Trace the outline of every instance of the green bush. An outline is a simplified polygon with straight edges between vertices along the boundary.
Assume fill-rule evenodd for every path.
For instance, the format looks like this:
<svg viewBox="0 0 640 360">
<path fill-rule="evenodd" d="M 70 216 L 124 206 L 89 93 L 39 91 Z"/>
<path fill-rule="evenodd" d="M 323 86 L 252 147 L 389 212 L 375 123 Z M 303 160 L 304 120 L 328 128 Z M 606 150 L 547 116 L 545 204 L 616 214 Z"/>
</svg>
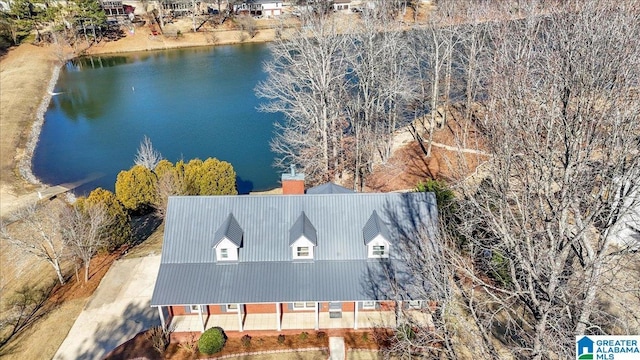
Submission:
<svg viewBox="0 0 640 360">
<path fill-rule="evenodd" d="M 310 335 L 306 332 L 302 332 L 299 336 L 300 340 L 304 341 L 308 339 L 308 335 Z"/>
<path fill-rule="evenodd" d="M 283 334 L 279 334 L 281 335 L 278 335 L 277 341 L 279 344 L 283 344 L 285 341 L 285 335 Z"/>
<path fill-rule="evenodd" d="M 496 251 L 492 251 L 491 256 L 489 274 L 492 278 L 498 282 L 501 286 L 506 287 L 510 286 L 512 282 L 509 259 L 504 257 L 500 252 Z"/>
<path fill-rule="evenodd" d="M 216 353 L 222 350 L 226 343 L 227 337 L 222 328 L 218 327 L 214 327 L 207 330 L 202 334 L 198 342 L 198 348 L 201 353 L 209 355 Z"/>
</svg>

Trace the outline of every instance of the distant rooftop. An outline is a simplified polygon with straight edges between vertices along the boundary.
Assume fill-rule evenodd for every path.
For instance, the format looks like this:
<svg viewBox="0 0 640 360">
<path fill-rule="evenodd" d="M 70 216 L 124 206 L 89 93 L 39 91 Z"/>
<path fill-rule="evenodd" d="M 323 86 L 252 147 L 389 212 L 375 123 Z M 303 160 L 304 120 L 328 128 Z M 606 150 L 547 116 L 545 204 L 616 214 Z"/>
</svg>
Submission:
<svg viewBox="0 0 640 360">
<path fill-rule="evenodd" d="M 319 185 L 311 188 L 306 191 L 307 194 L 342 194 L 355 193 L 355 191 L 339 185 L 332 183 L 324 183 L 326 184 Z"/>
</svg>

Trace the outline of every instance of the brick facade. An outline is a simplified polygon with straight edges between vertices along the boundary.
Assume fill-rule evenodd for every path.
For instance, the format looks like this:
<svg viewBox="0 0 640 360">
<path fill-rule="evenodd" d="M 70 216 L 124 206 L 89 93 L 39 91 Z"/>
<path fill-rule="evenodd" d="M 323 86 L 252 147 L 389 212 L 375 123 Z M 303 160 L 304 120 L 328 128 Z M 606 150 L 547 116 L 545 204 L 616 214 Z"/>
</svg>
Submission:
<svg viewBox="0 0 640 360">
<path fill-rule="evenodd" d="M 261 304 L 243 304 L 243 313 L 248 314 L 276 314 L 276 303 L 263 303 Z M 210 305 L 203 307 L 203 313 L 214 315 L 235 313 L 232 311 L 226 311 L 224 308 L 227 304 L 220 304 L 218 305 Z M 375 309 L 364 309 L 360 303 L 358 311 L 393 311 L 395 308 L 395 303 L 392 301 L 387 301 L 383 302 L 378 302 Z M 188 315 L 197 315 L 197 312 L 186 311 L 188 306 L 169 306 L 169 315 L 173 316 Z M 316 309 L 294 310 L 292 303 L 280 303 L 281 313 L 313 313 Z M 351 301 L 347 302 L 342 302 L 342 312 L 355 312 L 355 303 Z M 319 312 L 329 312 L 330 307 L 328 302 L 319 302 Z"/>
<path fill-rule="evenodd" d="M 301 195 L 305 193 L 305 181 L 303 180 L 282 180 L 282 187 L 283 195 Z"/>
</svg>

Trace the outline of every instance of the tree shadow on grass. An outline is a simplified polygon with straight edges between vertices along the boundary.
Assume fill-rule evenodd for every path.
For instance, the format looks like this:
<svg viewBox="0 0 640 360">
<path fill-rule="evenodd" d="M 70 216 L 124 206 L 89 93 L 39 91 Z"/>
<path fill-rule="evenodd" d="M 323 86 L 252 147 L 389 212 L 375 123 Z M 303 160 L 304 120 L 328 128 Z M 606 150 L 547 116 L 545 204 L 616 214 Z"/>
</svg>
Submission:
<svg viewBox="0 0 640 360">
<path fill-rule="evenodd" d="M 32 326 L 35 322 L 47 315 L 56 305 L 47 302 L 55 287 L 56 283 L 51 283 L 39 286 L 32 284 L 25 285 L 11 294 L 2 294 L 7 297 L 7 308 L 3 310 L 4 314 L 1 320 L 0 333 L 0 356 L 8 355 L 18 351 L 18 344 L 10 342 L 25 330 Z"/>
</svg>

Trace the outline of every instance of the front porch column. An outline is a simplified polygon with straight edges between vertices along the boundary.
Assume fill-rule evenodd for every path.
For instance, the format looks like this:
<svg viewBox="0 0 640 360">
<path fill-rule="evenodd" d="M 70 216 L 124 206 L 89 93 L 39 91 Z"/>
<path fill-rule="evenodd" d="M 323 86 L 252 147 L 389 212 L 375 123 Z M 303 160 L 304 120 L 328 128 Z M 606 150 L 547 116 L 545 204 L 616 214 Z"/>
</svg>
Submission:
<svg viewBox="0 0 640 360">
<path fill-rule="evenodd" d="M 281 303 L 278 303 L 277 301 L 276 306 L 277 324 L 277 330 L 280 331 L 281 331 Z"/>
<path fill-rule="evenodd" d="M 355 301 L 354 304 L 354 329 L 357 330 L 358 328 L 358 301 Z"/>
<path fill-rule="evenodd" d="M 162 306 L 158 306 L 157 308 L 158 310 L 161 322 L 162 329 L 164 330 L 168 329 L 167 328 L 165 321 L 164 315 L 163 313 Z"/>
<path fill-rule="evenodd" d="M 202 305 L 198 305 L 198 312 L 201 323 L 201 332 L 204 332 L 205 330 L 205 325 L 203 316 Z"/>
<path fill-rule="evenodd" d="M 315 325 L 314 329 L 317 330 L 319 329 L 319 302 L 316 302 L 315 305 Z"/>
<path fill-rule="evenodd" d="M 242 313 L 242 304 L 237 304 L 238 321 L 239 327 L 239 332 L 243 332 L 243 328 Z"/>
</svg>

